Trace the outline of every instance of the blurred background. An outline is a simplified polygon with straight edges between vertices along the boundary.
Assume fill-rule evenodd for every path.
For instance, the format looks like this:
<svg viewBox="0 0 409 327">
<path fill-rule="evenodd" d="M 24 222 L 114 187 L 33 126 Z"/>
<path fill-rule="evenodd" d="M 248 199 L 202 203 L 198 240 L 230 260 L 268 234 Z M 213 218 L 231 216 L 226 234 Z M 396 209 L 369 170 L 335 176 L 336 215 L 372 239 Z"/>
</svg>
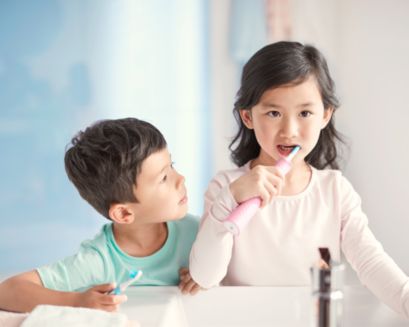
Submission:
<svg viewBox="0 0 409 327">
<path fill-rule="evenodd" d="M 409 81 L 409 19 L 409 0 L 163 0 L 0 0 L 0 277 L 31 269 L 74 253 L 84 239 L 92 238 L 107 221 L 82 200 L 65 175 L 63 160 L 65 148 L 74 134 L 97 120 L 132 116 L 149 121 L 159 128 L 166 137 L 176 168 L 185 175 L 190 199 L 190 212 L 201 215 L 203 194 L 211 177 L 219 170 L 233 167 L 227 147 L 235 130 L 232 110 L 242 67 L 252 54 L 267 43 L 283 40 L 295 40 L 316 45 L 327 58 L 342 105 L 336 115 L 337 128 L 347 137 L 349 151 L 345 152 L 342 170 L 363 198 L 363 207 L 369 217 L 370 227 L 389 253 L 408 275 L 409 271 L 408 245 L 409 207 L 405 205 L 409 192 L 409 105 L 407 100 Z"/>
</svg>

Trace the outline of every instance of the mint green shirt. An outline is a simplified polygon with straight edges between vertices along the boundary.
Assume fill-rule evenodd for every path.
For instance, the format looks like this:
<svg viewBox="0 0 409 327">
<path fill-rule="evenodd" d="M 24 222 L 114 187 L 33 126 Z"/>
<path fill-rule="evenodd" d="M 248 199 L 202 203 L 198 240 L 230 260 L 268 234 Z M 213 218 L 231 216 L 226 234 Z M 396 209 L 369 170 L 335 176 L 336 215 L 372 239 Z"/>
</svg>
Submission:
<svg viewBox="0 0 409 327">
<path fill-rule="evenodd" d="M 96 285 L 114 282 L 121 283 L 128 279 L 130 270 L 143 270 L 143 276 L 134 284 L 154 286 L 175 285 L 179 284 L 179 268 L 188 266 L 190 249 L 197 233 L 198 227 L 198 219 L 189 214 L 181 220 L 167 222 L 168 232 L 168 237 L 163 247 L 153 254 L 145 257 L 133 257 L 122 251 L 116 243 L 113 235 L 111 223 L 104 225 L 100 233 L 96 235 L 94 239 L 82 242 L 78 253 L 52 264 L 41 267 L 37 269 L 43 283 L 46 288 L 63 291 L 82 291 Z"/>
</svg>

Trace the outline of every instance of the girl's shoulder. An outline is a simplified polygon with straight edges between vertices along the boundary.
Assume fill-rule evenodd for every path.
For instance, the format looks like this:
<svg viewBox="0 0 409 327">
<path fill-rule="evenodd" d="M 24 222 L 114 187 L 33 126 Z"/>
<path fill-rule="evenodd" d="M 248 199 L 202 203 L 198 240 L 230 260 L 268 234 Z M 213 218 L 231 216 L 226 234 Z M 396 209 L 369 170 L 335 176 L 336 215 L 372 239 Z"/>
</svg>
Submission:
<svg viewBox="0 0 409 327">
<path fill-rule="evenodd" d="M 214 177 L 212 178 L 211 183 L 224 184 L 229 183 L 235 180 L 250 170 L 250 162 L 249 162 L 244 165 L 240 167 L 237 167 L 218 171 Z"/>
<path fill-rule="evenodd" d="M 346 191 L 353 191 L 352 185 L 342 172 L 343 171 L 332 169 L 323 169 L 321 170 L 311 167 L 317 183 L 322 186 L 324 186 L 341 191 L 345 192 Z"/>
<path fill-rule="evenodd" d="M 333 181 L 338 180 L 344 178 L 342 173 L 340 170 L 332 169 L 318 169 L 311 166 L 311 169 L 318 179 L 324 181 Z"/>
</svg>

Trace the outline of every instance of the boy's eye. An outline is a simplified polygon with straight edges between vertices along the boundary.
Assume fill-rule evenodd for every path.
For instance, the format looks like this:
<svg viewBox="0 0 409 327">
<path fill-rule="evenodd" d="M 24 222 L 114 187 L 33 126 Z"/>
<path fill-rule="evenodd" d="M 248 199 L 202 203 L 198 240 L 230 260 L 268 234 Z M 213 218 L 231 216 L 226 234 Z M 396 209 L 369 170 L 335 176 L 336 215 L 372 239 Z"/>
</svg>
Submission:
<svg viewBox="0 0 409 327">
<path fill-rule="evenodd" d="M 304 110 L 306 111 L 302 111 L 300 114 L 300 116 L 306 118 L 304 117 L 309 117 L 312 113 L 310 111 Z"/>
<path fill-rule="evenodd" d="M 272 111 L 268 112 L 268 115 L 272 117 L 279 117 L 280 116 L 280 112 L 276 111 Z"/>
<path fill-rule="evenodd" d="M 166 175 L 168 174 L 164 175 L 160 182 L 161 183 L 165 183 L 167 181 L 168 175 Z M 172 162 L 171 162 L 170 167 L 173 171 L 174 168 L 174 164 L 176 163 Z"/>
</svg>

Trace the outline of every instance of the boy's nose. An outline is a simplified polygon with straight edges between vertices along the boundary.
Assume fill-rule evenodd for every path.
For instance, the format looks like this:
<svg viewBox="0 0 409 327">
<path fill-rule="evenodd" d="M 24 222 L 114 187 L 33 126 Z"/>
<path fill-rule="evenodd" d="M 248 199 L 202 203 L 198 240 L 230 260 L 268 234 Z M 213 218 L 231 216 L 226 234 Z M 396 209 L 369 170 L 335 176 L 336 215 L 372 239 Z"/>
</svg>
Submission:
<svg viewBox="0 0 409 327">
<path fill-rule="evenodd" d="M 177 172 L 176 171 L 177 177 L 177 182 L 176 184 L 178 188 L 182 185 L 183 185 L 185 181 L 185 177 Z"/>
</svg>

